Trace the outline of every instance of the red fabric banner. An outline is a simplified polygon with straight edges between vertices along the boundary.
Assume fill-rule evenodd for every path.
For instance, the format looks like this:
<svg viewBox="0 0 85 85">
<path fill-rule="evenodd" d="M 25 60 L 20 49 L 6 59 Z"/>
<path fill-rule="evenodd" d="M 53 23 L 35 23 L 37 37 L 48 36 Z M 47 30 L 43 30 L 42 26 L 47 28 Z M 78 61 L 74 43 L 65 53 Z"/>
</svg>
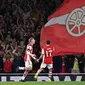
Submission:
<svg viewBox="0 0 85 85">
<path fill-rule="evenodd" d="M 54 46 L 56 50 L 55 55 L 73 54 L 81 53 L 85 53 L 85 0 L 65 0 L 61 7 L 56 12 L 50 16 L 49 15 L 49 20 L 41 30 L 40 42 L 41 48 L 45 46 L 45 44 L 46 40 L 50 40 L 52 45 Z"/>
</svg>

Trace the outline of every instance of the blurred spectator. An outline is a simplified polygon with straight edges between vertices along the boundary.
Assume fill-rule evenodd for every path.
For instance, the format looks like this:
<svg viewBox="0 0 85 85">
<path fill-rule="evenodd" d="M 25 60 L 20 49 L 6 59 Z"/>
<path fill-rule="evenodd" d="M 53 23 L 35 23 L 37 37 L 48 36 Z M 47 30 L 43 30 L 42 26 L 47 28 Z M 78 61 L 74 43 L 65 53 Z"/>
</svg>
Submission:
<svg viewBox="0 0 85 85">
<path fill-rule="evenodd" d="M 24 66 L 24 62 L 22 54 L 22 51 L 19 45 L 18 47 L 16 47 L 13 51 L 14 56 L 13 63 L 13 72 L 16 72 L 17 67 L 20 66 Z M 20 72 L 21 72 L 21 71 L 20 70 Z"/>
<path fill-rule="evenodd" d="M 56 73 L 60 73 L 62 69 L 62 57 L 60 56 L 55 56 L 54 55 L 53 60 L 54 72 Z"/>
<path fill-rule="evenodd" d="M 9 73 L 12 72 L 12 59 L 10 53 L 9 52 L 4 56 L 3 61 L 3 68 L 5 73 Z"/>
<path fill-rule="evenodd" d="M 3 47 L 1 45 L 2 41 L 0 39 L 0 72 L 3 72 L 3 56 L 4 58 Z"/>
<path fill-rule="evenodd" d="M 64 56 L 65 66 L 65 72 L 67 73 L 71 73 L 73 67 L 75 55 L 66 55 Z"/>
<path fill-rule="evenodd" d="M 84 72 L 85 63 L 84 65 L 85 61 L 85 56 L 84 58 L 85 55 L 84 54 L 80 54 L 78 57 L 78 60 L 80 73 L 84 73 L 85 71 Z"/>
<path fill-rule="evenodd" d="M 62 62 L 61 73 L 65 73 L 65 65 L 64 56 L 62 56 Z"/>
<path fill-rule="evenodd" d="M 2 50 L 3 48 L 0 44 L 0 72 L 3 72 L 3 55 Z"/>
<path fill-rule="evenodd" d="M 84 58 L 82 60 L 84 64 L 84 69 L 83 67 L 84 74 L 85 72 L 85 55 L 84 53 Z"/>
<path fill-rule="evenodd" d="M 79 67 L 78 60 L 75 56 L 74 63 L 72 70 L 72 73 L 79 73 Z"/>
</svg>

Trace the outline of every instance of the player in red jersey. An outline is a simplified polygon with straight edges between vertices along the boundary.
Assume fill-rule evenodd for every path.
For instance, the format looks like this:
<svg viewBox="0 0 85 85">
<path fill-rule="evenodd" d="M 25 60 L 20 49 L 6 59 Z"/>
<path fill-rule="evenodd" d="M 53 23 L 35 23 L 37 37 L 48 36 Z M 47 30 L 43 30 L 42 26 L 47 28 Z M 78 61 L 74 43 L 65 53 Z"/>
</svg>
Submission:
<svg viewBox="0 0 85 85">
<path fill-rule="evenodd" d="M 49 80 L 47 81 L 51 81 L 52 73 L 53 64 L 52 60 L 54 49 L 54 47 L 50 45 L 50 41 L 48 40 L 46 41 L 46 45 L 42 50 L 42 51 L 41 55 L 39 59 L 37 59 L 37 61 L 38 63 L 40 59 L 43 58 L 43 60 L 41 64 L 40 68 L 37 72 L 34 77 L 36 79 L 37 78 L 39 73 L 46 67 L 48 67 L 49 71 L 48 78 L 49 76 Z"/>
<path fill-rule="evenodd" d="M 25 56 L 24 57 L 25 67 L 18 67 L 19 70 L 25 70 L 25 71 L 21 79 L 21 81 L 25 81 L 24 80 L 28 74 L 28 72 L 32 70 L 32 63 L 31 59 L 33 58 L 35 60 L 37 59 L 35 57 L 37 56 L 34 54 L 32 54 L 33 50 L 33 46 L 35 43 L 35 39 L 31 37 L 29 40 L 29 43 L 26 48 Z"/>
</svg>

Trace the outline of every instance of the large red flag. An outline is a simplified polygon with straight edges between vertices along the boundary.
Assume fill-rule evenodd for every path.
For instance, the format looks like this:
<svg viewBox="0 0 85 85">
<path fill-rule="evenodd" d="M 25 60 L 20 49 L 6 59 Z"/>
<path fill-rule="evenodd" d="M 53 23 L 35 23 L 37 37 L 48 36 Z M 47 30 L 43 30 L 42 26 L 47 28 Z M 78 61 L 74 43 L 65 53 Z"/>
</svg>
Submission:
<svg viewBox="0 0 85 85">
<path fill-rule="evenodd" d="M 48 18 L 49 21 L 46 23 L 44 27 L 42 27 L 41 32 L 40 41 L 41 49 L 45 44 L 46 40 L 50 40 L 52 45 L 56 48 L 56 53 L 55 53 L 56 55 L 71 54 L 81 53 L 85 53 L 85 0 L 64 0 L 64 1 L 60 8 L 54 13 L 50 16 Z"/>
</svg>

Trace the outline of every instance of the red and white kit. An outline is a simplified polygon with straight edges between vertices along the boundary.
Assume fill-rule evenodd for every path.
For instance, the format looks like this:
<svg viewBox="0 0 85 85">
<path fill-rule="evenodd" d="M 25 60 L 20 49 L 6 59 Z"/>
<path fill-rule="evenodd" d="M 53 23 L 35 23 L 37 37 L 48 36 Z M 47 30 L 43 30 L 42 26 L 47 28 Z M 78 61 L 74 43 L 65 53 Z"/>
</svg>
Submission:
<svg viewBox="0 0 85 85">
<path fill-rule="evenodd" d="M 53 68 L 53 64 L 52 59 L 54 50 L 54 46 L 53 48 L 50 44 L 49 46 L 45 46 L 42 50 L 42 54 L 45 55 L 43 57 L 43 61 L 40 68 L 45 68 L 47 65 L 48 69 L 49 69 Z"/>
<path fill-rule="evenodd" d="M 28 44 L 26 48 L 25 56 L 24 57 L 25 67 L 32 67 L 32 60 L 31 62 L 32 58 L 34 58 L 32 52 L 33 52 L 33 48 L 31 44 Z"/>
</svg>

